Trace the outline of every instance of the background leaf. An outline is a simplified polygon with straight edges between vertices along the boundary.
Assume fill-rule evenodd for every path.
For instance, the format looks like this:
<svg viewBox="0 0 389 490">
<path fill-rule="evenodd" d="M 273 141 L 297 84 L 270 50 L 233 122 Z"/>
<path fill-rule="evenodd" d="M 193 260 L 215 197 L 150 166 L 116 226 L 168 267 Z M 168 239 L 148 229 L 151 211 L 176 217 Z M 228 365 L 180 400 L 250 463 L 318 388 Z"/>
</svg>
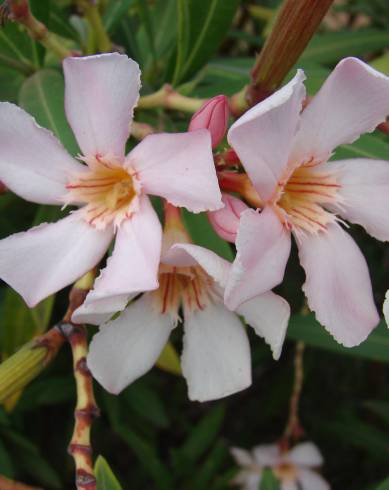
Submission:
<svg viewBox="0 0 389 490">
<path fill-rule="evenodd" d="M 95 465 L 94 470 L 97 482 L 97 486 L 96 490 L 122 490 L 122 487 L 109 466 L 106 460 L 100 455 L 97 459 Z"/>
</svg>

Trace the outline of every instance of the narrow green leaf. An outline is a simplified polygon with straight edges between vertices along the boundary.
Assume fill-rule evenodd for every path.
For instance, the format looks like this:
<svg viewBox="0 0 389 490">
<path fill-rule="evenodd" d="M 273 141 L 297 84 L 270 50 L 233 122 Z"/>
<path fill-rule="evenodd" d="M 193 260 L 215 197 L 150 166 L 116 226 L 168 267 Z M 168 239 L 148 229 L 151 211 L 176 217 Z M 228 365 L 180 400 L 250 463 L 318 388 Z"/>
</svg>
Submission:
<svg viewBox="0 0 389 490">
<path fill-rule="evenodd" d="M 263 471 L 262 476 L 262 478 L 258 488 L 260 490 L 279 490 L 280 488 L 278 481 L 275 476 L 273 472 L 268 468 L 267 468 Z"/>
<path fill-rule="evenodd" d="M 104 13 L 103 20 L 104 26 L 108 33 L 112 33 L 116 28 L 120 22 L 127 13 L 130 8 L 131 7 L 136 4 L 136 0 L 122 0 L 120 1 L 115 1 L 110 3 Z"/>
<path fill-rule="evenodd" d="M 161 428 L 166 428 L 169 424 L 169 419 L 164 404 L 155 391 L 147 386 L 140 379 L 139 381 L 130 386 L 122 395 L 125 401 L 132 409 L 136 413 L 142 418 L 150 422 L 155 426 Z"/>
<path fill-rule="evenodd" d="M 175 63 L 175 68 L 173 76 L 173 84 L 177 84 L 181 80 L 181 75 L 184 71 L 184 66 L 186 59 L 189 47 L 189 38 L 190 34 L 189 27 L 190 19 L 189 6 L 189 2 L 186 0 L 177 0 L 177 51 Z"/>
<path fill-rule="evenodd" d="M 348 56 L 358 56 L 387 47 L 389 43 L 389 34 L 388 30 L 368 29 L 353 31 L 345 31 L 329 32 L 321 34 L 316 34 L 307 47 L 300 59 L 303 63 L 309 62 L 320 63 L 336 63 L 342 58 Z"/>
<path fill-rule="evenodd" d="M 290 321 L 287 334 L 290 339 L 304 341 L 306 344 L 338 353 L 344 355 L 354 356 L 384 362 L 389 362 L 389 332 L 385 322 L 382 321 L 379 325 L 361 345 L 351 348 L 346 348 L 337 343 L 315 319 L 313 315 L 292 315 Z"/>
<path fill-rule="evenodd" d="M 100 455 L 99 455 L 96 461 L 94 469 L 95 474 L 97 482 L 96 490 L 123 490 L 119 482 L 112 471 L 106 460 Z"/>
<path fill-rule="evenodd" d="M 78 147 L 65 116 L 64 105 L 64 81 L 62 75 L 57 71 L 50 69 L 43 69 L 26 79 L 22 86 L 19 97 L 19 104 L 28 112 L 34 116 L 39 124 L 44 127 L 51 130 L 54 134 L 62 143 L 69 152 L 74 155 L 78 153 Z"/>
<path fill-rule="evenodd" d="M 182 54 L 179 50 L 177 53 L 177 64 L 180 63 L 179 71 L 176 72 L 173 81 L 175 85 L 190 78 L 212 57 L 218 48 L 231 24 L 237 8 L 239 4 L 239 0 L 230 0 L 226 2 L 225 0 L 178 0 L 180 4 L 185 4 L 185 15 L 184 19 L 179 20 L 179 27 L 178 32 L 185 30 L 189 31 L 189 41 L 187 53 L 184 64 L 181 61 Z"/>
<path fill-rule="evenodd" d="M 387 159 L 389 154 L 389 142 L 371 134 L 365 134 L 352 144 L 344 145 L 337 149 L 333 158 L 335 160 L 351 158 L 362 158 L 383 159 Z"/>
<path fill-rule="evenodd" d="M 6 447 L 3 443 L 4 442 L 0 441 L 0 474 L 3 475 L 8 478 L 13 479 L 14 477 L 15 472 L 14 465 L 12 461 L 11 457 Z"/>
</svg>

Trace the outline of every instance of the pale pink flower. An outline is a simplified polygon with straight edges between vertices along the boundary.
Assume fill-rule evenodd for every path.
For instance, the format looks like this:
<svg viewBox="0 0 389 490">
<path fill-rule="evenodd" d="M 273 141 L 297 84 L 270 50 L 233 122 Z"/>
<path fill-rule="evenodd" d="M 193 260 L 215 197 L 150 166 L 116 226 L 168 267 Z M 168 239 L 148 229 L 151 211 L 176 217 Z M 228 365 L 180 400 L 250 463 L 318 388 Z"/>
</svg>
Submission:
<svg viewBox="0 0 389 490">
<path fill-rule="evenodd" d="M 281 490 L 329 490 L 330 486 L 326 480 L 313 469 L 320 467 L 323 463 L 322 455 L 316 445 L 311 442 L 305 442 L 297 445 L 288 451 L 282 452 L 278 444 L 259 445 L 255 447 L 250 451 L 239 448 L 232 448 L 231 453 L 237 463 L 242 469 L 235 478 L 233 482 L 243 490 L 258 490 L 262 479 L 262 475 L 265 468 L 270 468 L 279 481 Z"/>
<path fill-rule="evenodd" d="M 226 193 L 222 193 L 222 199 L 224 206 L 221 210 L 208 213 L 208 218 L 213 228 L 218 235 L 225 240 L 235 244 L 237 232 L 239 225 L 241 214 L 249 208 L 242 200 Z"/>
<path fill-rule="evenodd" d="M 240 158 L 253 184 L 265 204 L 260 213 L 251 209 L 242 213 L 236 241 L 237 254 L 225 292 L 225 300 L 228 307 L 234 309 L 244 301 L 270 290 L 282 281 L 291 246 L 291 233 L 296 239 L 300 260 L 306 274 L 306 281 L 303 287 L 311 310 L 315 311 L 317 318 L 339 343 L 352 347 L 363 341 L 380 320 L 374 303 L 369 272 L 365 259 L 356 244 L 340 225 L 338 215 L 351 222 L 362 225 L 368 233 L 380 240 L 389 240 L 389 162 L 362 158 L 328 162 L 334 149 L 340 144 L 351 143 L 363 133 L 372 131 L 389 114 L 389 79 L 358 59 L 348 57 L 338 64 L 317 94 L 301 113 L 302 105 L 305 97 L 304 74 L 300 69 L 294 78 L 281 89 L 243 115 L 229 130 L 228 140 Z"/>
<path fill-rule="evenodd" d="M 99 332 L 92 338 L 88 358 L 88 365 L 94 377 L 109 391 L 116 394 L 151 369 L 157 360 L 179 318 L 179 310 L 182 309 L 184 331 L 182 361 L 182 369 L 188 385 L 190 400 L 206 401 L 220 398 L 244 389 L 251 384 L 251 366 L 249 345 L 245 330 L 238 316 L 242 315 L 254 329 L 270 345 L 274 358 L 279 358 L 290 314 L 289 307 L 286 301 L 272 292 L 268 292 L 242 304 L 235 313 L 228 310 L 223 303 L 224 288 L 231 264 L 211 251 L 196 245 L 187 243 L 177 243 L 164 251 L 159 271 L 159 289 L 147 292 L 130 304 L 117 318 L 102 325 Z M 109 319 L 118 308 L 114 301 L 103 302 L 87 300 L 73 315 L 73 321 L 99 324 Z M 177 234 L 177 238 L 185 240 L 182 234 Z M 170 239 L 164 245 L 169 245 Z"/>
<path fill-rule="evenodd" d="M 21 294 L 29 306 L 33 306 L 46 297 L 71 283 L 96 265 L 106 252 L 115 234 L 116 240 L 113 252 L 95 285 L 94 293 L 101 301 L 113 295 L 120 304 L 126 304 L 128 295 L 132 292 L 150 290 L 158 286 L 157 276 L 161 245 L 161 226 L 147 195 L 161 196 L 177 206 L 183 206 L 194 212 L 216 209 L 222 206 L 212 155 L 210 133 L 206 130 L 177 134 L 156 134 L 148 136 L 125 156 L 125 145 L 129 134 L 134 108 L 139 97 L 140 71 L 136 63 L 124 55 L 112 53 L 82 58 L 69 58 L 64 60 L 66 114 L 82 152 L 83 165 L 70 156 L 51 132 L 38 126 L 33 118 L 15 105 L 8 103 L 0 103 L 0 179 L 11 190 L 28 201 L 45 204 L 73 205 L 81 207 L 55 224 L 44 224 L 24 233 L 18 233 L 0 241 L 0 277 Z"/>
<path fill-rule="evenodd" d="M 203 105 L 192 117 L 189 126 L 189 131 L 200 129 L 207 129 L 211 132 L 212 146 L 214 148 L 219 144 L 223 138 L 226 132 L 228 123 L 229 113 L 228 100 L 226 96 L 222 95 L 218 95 L 206 101 Z"/>
</svg>

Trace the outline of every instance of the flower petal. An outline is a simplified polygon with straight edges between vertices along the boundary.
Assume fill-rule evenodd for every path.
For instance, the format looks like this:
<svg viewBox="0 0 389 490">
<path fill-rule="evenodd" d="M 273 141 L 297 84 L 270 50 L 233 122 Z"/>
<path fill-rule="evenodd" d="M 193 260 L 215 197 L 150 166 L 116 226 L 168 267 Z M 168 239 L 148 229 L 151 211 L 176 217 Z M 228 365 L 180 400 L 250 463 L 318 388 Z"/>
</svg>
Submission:
<svg viewBox="0 0 389 490">
<path fill-rule="evenodd" d="M 300 469 L 298 476 L 298 479 L 300 483 L 302 490 L 330 490 L 330 486 L 328 482 L 319 474 L 313 471 L 306 469 Z"/>
<path fill-rule="evenodd" d="M 73 321 L 80 322 L 81 317 L 83 322 L 91 323 L 100 322 L 103 318 L 99 314 L 104 314 L 104 320 L 108 319 L 114 313 L 123 309 L 133 294 L 156 289 L 158 285 L 158 269 L 160 258 L 162 234 L 161 224 L 147 196 L 142 196 L 140 203 L 140 209 L 129 218 L 123 221 L 118 230 L 114 250 L 111 257 L 107 260 L 107 265 L 95 282 L 94 288 L 88 295 L 83 305 L 74 313 Z M 113 301 L 110 308 L 109 301 Z"/>
<path fill-rule="evenodd" d="M 337 183 L 341 185 L 338 194 L 342 200 L 338 205 L 333 205 L 332 208 L 345 219 L 352 223 L 358 224 L 364 227 L 369 234 L 378 239 L 384 241 L 389 241 L 389 161 L 364 159 L 351 159 L 331 162 L 325 165 L 318 166 L 318 170 L 325 169 L 336 174 Z"/>
<path fill-rule="evenodd" d="M 237 254 L 232 266 L 225 293 L 225 302 L 228 307 L 233 310 L 243 303 L 270 290 L 282 281 L 287 261 L 290 253 L 291 241 L 290 234 L 284 227 L 274 212 L 270 207 L 266 207 L 260 214 L 251 209 L 242 213 L 236 242 Z"/>
<path fill-rule="evenodd" d="M 298 243 L 300 261 L 305 270 L 306 280 L 303 289 L 307 297 L 310 309 L 315 312 L 318 320 L 334 337 L 336 341 L 347 347 L 351 347 L 359 344 L 364 341 L 380 320 L 374 303 L 370 278 L 366 262 L 359 248 L 350 236 L 337 224 L 328 225 L 327 232 L 301 237 Z"/>
<path fill-rule="evenodd" d="M 100 327 L 99 331 L 92 339 L 87 360 L 88 366 L 94 376 L 105 389 L 111 393 L 117 394 L 134 381 L 152 368 L 160 354 L 169 337 L 173 324 L 172 318 L 168 315 L 163 315 L 153 308 L 151 297 L 146 294 L 123 311 L 118 318 Z"/>
<path fill-rule="evenodd" d="M 145 192 L 151 194 L 163 197 L 175 206 L 184 207 L 193 212 L 198 212 L 222 208 L 221 196 L 214 165 L 209 132 L 205 129 L 186 133 L 168 134 L 152 134 L 143 139 L 130 153 L 127 157 L 128 164 L 135 169 Z"/>
<path fill-rule="evenodd" d="M 317 446 L 311 442 L 305 442 L 299 444 L 295 446 L 289 451 L 288 456 L 288 460 L 294 464 L 298 466 L 312 466 L 310 467 L 321 466 L 323 463 L 323 458 Z"/>
<path fill-rule="evenodd" d="M 286 300 L 270 291 L 245 302 L 240 305 L 236 311 L 240 315 L 242 315 L 247 323 L 254 328 L 256 334 L 264 338 L 266 342 L 271 348 L 275 361 L 280 358 L 282 348 L 285 338 L 290 315 L 290 307 Z"/>
<path fill-rule="evenodd" d="M 212 251 L 200 246 L 192 244 L 174 244 L 169 250 L 162 260 L 163 262 L 171 265 L 188 267 L 196 265 L 200 265 L 221 287 L 225 287 L 228 277 L 229 272 L 231 267 L 231 263 L 220 257 Z"/>
<path fill-rule="evenodd" d="M 238 317 L 234 313 L 230 312 L 221 304 L 210 304 L 203 310 L 195 311 L 185 317 L 182 362 L 182 370 L 188 384 L 189 397 L 191 400 L 206 401 L 218 399 L 237 392 L 246 388 L 251 385 L 251 368 L 249 344 L 245 330 Z"/>
<path fill-rule="evenodd" d="M 386 292 L 385 299 L 383 306 L 383 311 L 386 323 L 389 328 L 389 290 Z"/>
<path fill-rule="evenodd" d="M 255 460 L 259 465 L 269 467 L 273 467 L 281 463 L 281 457 L 279 447 L 277 444 L 263 444 L 257 446 L 253 448 L 253 455 Z"/>
<path fill-rule="evenodd" d="M 10 189 L 18 195 L 29 201 L 45 204 L 61 204 L 60 199 L 66 192 L 65 186 L 71 173 L 83 171 L 84 166 L 75 161 L 66 151 L 61 144 L 50 131 L 39 126 L 33 117 L 15 105 L 5 102 L 0 102 L 0 180 Z"/>
<path fill-rule="evenodd" d="M 232 447 L 231 449 L 230 447 L 230 452 L 233 457 L 235 461 L 238 465 L 243 467 L 247 466 L 251 466 L 256 463 L 255 462 L 252 455 L 250 451 L 240 448 L 236 447 Z"/>
<path fill-rule="evenodd" d="M 103 231 L 97 230 L 85 222 L 77 212 L 55 223 L 49 224 L 43 224 L 25 232 L 15 234 L 0 241 L 0 277 L 19 293 L 30 307 L 34 306 L 44 298 L 72 283 L 96 265 L 105 253 L 113 236 L 113 232 L 110 227 Z"/>
<path fill-rule="evenodd" d="M 314 156 L 318 159 L 326 160 L 334 148 L 341 144 L 350 143 L 356 140 L 361 134 L 373 131 L 378 124 L 384 121 L 389 112 L 389 78 L 375 70 L 365 63 L 355 58 L 346 58 L 338 63 L 321 88 L 303 112 L 301 118 L 301 125 L 297 135 L 292 155 L 295 160 L 302 161 Z"/>
<path fill-rule="evenodd" d="M 65 79 L 65 106 L 67 117 L 82 151 L 85 156 L 108 155 L 119 158 L 124 158 L 125 144 L 129 134 L 133 111 L 139 97 L 140 81 L 140 72 L 138 64 L 126 56 L 115 53 L 110 53 L 84 57 L 66 58 L 63 63 Z"/>
<path fill-rule="evenodd" d="M 263 200 L 268 200 L 274 192 L 278 182 L 286 168 L 293 139 L 297 130 L 302 103 L 305 96 L 305 89 L 303 83 L 306 75 L 299 69 L 294 78 L 287 84 L 268 98 L 258 104 L 248 111 L 232 125 L 228 133 L 228 141 L 237 153 L 245 168 L 253 184 Z"/>
</svg>

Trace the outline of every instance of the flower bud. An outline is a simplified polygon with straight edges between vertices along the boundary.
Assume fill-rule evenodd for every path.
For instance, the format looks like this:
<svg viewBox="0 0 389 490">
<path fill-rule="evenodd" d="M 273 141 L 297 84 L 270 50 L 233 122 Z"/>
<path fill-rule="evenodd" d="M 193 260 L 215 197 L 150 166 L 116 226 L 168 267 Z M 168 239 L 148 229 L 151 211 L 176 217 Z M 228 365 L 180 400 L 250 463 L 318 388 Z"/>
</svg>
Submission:
<svg viewBox="0 0 389 490">
<path fill-rule="evenodd" d="M 211 132 L 212 146 L 214 149 L 223 138 L 226 132 L 227 128 L 229 114 L 228 101 L 226 96 L 222 95 L 218 95 L 210 99 L 206 102 L 203 105 L 193 116 L 189 125 L 189 131 L 200 129 L 207 129 Z"/>
<path fill-rule="evenodd" d="M 249 208 L 242 200 L 228 194 L 222 194 L 222 200 L 225 206 L 222 209 L 208 213 L 209 220 L 216 233 L 225 240 L 234 243 L 236 238 L 236 234 L 238 229 L 241 213 Z"/>
</svg>

